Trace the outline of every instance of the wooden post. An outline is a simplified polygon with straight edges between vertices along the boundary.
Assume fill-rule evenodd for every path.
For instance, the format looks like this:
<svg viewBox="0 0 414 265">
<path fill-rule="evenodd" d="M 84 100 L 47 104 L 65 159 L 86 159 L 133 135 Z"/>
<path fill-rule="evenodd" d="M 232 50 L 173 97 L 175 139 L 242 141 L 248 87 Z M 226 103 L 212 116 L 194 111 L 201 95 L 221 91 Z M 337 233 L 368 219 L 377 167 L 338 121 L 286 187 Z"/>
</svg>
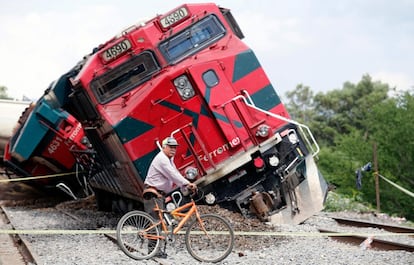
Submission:
<svg viewBox="0 0 414 265">
<path fill-rule="evenodd" d="M 373 153 L 374 171 L 375 181 L 376 197 L 376 201 L 377 211 L 379 214 L 380 210 L 380 200 L 379 181 L 378 165 L 377 154 L 377 146 L 375 142 L 373 144 Z"/>
</svg>

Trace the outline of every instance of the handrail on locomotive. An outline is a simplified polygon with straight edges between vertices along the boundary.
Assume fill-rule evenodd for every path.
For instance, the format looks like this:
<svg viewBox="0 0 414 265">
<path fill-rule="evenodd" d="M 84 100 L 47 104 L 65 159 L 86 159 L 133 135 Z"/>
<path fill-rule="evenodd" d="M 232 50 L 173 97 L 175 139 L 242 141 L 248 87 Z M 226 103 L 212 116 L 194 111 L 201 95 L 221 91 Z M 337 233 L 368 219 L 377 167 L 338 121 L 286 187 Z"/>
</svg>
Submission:
<svg viewBox="0 0 414 265">
<path fill-rule="evenodd" d="M 238 95 L 231 99 L 223 103 L 220 107 L 222 108 L 229 103 L 230 103 L 236 100 L 241 99 L 247 106 L 252 108 L 267 115 L 286 122 L 297 125 L 300 128 L 304 138 L 307 143 L 308 147 L 312 150 L 312 156 L 314 157 L 320 152 L 320 148 L 310 129 L 307 125 L 300 123 L 296 121 L 277 114 L 264 110 L 260 108 L 255 105 L 247 90 L 242 90 L 242 93 L 246 95 L 246 97 L 242 95 Z M 308 134 L 312 141 L 311 143 L 309 140 L 307 134 Z M 307 133 L 306 135 L 305 131 L 302 129 L 305 129 Z M 315 146 L 316 150 L 313 150 Z"/>
</svg>

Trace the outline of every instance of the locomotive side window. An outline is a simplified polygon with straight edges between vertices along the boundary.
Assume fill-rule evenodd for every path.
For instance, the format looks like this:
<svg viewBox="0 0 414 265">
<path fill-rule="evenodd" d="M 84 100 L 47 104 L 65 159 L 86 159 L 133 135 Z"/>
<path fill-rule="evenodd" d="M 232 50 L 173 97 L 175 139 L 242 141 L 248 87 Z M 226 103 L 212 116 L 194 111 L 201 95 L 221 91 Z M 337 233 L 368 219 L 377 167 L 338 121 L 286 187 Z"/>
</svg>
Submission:
<svg viewBox="0 0 414 265">
<path fill-rule="evenodd" d="M 183 59 L 212 44 L 225 35 L 225 29 L 216 16 L 210 15 L 175 35 L 162 42 L 159 46 L 161 52 L 169 63 L 175 63 L 178 61 Z"/>
<path fill-rule="evenodd" d="M 153 54 L 148 51 L 146 51 L 133 57 L 126 62 L 110 70 L 104 74 L 94 79 L 91 83 L 91 87 L 95 95 L 100 103 L 105 103 L 115 98 L 148 80 L 153 74 L 159 71 L 160 67 Z"/>
<path fill-rule="evenodd" d="M 214 70 L 209 70 L 203 74 L 202 76 L 203 80 L 207 86 L 207 87 L 211 88 L 215 86 L 219 83 L 219 80 Z"/>
</svg>

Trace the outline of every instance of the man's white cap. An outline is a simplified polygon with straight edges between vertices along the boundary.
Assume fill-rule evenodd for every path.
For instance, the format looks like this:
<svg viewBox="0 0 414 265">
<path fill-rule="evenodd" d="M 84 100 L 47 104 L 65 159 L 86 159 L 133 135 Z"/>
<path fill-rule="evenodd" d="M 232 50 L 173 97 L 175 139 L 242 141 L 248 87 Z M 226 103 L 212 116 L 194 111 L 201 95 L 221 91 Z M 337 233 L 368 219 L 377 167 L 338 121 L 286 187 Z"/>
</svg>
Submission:
<svg viewBox="0 0 414 265">
<path fill-rule="evenodd" d="M 179 145 L 176 139 L 172 137 L 168 137 L 166 138 L 162 141 L 162 145 L 164 146 L 166 145 L 173 146 L 177 146 Z"/>
</svg>

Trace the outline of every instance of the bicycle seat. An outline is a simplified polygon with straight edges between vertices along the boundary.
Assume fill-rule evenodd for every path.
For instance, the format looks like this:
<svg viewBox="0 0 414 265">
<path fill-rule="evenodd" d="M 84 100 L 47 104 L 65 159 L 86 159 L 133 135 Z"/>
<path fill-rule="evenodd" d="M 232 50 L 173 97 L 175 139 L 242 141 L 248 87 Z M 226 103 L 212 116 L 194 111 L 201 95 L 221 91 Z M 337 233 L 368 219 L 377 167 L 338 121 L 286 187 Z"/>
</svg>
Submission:
<svg viewBox="0 0 414 265">
<path fill-rule="evenodd" d="M 162 197 L 162 194 L 159 193 L 158 190 L 152 187 L 148 187 L 143 190 L 143 198 L 147 200 L 149 200 L 155 197 L 160 198 Z"/>
</svg>

